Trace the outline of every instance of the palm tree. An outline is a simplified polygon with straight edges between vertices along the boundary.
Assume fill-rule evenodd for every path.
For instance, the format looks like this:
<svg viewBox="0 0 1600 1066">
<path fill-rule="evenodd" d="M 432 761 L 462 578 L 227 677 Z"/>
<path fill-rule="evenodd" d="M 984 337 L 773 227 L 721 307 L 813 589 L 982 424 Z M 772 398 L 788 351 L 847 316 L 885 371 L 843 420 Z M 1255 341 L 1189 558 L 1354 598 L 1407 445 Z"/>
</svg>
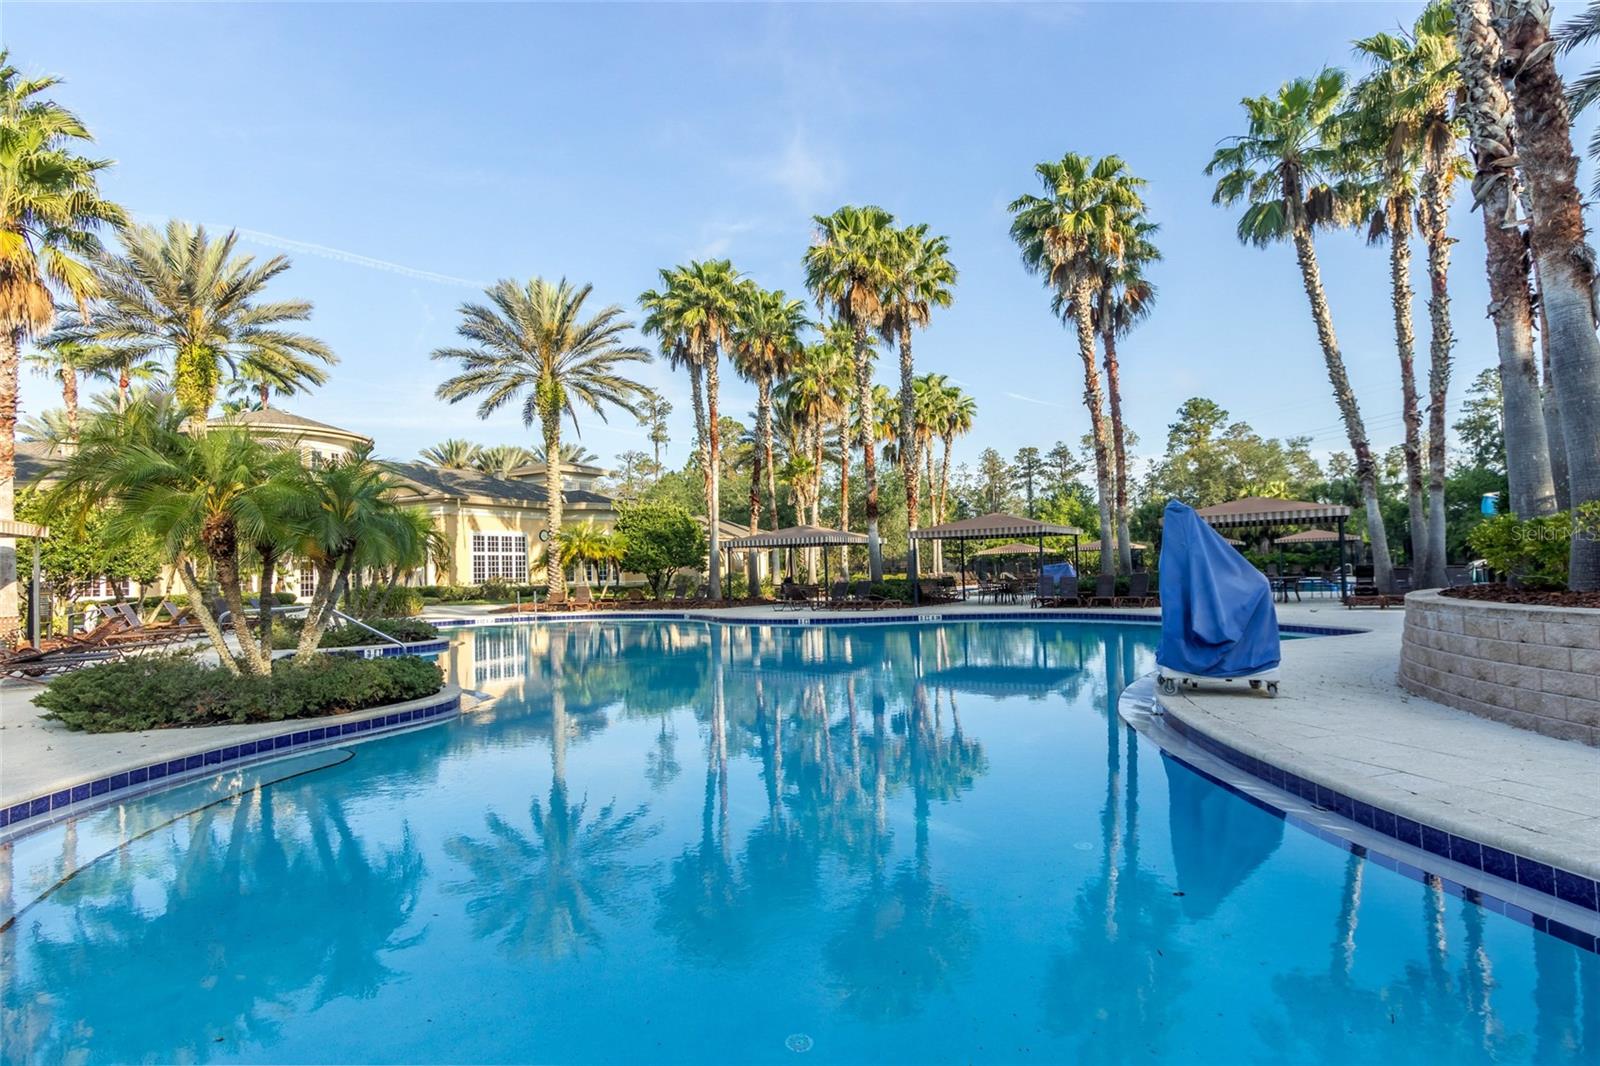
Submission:
<svg viewBox="0 0 1600 1066">
<path fill-rule="evenodd" d="M 838 417 L 839 382 L 849 376 L 848 357 L 834 345 L 824 341 L 806 347 L 799 356 L 790 374 L 777 388 L 779 401 L 793 421 L 803 429 L 809 446 L 809 462 L 804 465 L 810 478 L 806 494 L 811 508 L 810 523 L 821 525 L 820 504 L 827 427 Z M 841 512 L 840 529 L 848 528 L 847 503 Z M 844 462 L 849 463 L 847 447 Z"/>
<path fill-rule="evenodd" d="M 234 673 L 269 674 L 270 660 L 249 629 L 243 598 L 241 549 L 268 546 L 272 554 L 299 531 L 295 523 L 297 454 L 261 441 L 242 428 L 227 426 L 201 435 L 184 431 L 187 410 L 157 401 L 143 401 L 121 413 L 99 412 L 84 424 L 78 449 L 63 462 L 47 500 L 52 519 L 69 524 L 97 504 L 111 504 L 111 530 L 131 533 L 140 529 L 160 540 L 168 564 L 175 569 L 190 598 L 190 604 L 224 666 Z M 195 558 L 206 560 L 232 616 L 239 652 L 229 649 L 216 615 L 210 609 Z"/>
<path fill-rule="evenodd" d="M 1248 131 L 1214 153 L 1205 173 L 1219 176 L 1212 202 L 1222 205 L 1249 204 L 1237 226 L 1240 242 L 1263 246 L 1286 239 L 1293 243 L 1334 395 L 1355 457 L 1356 476 L 1362 493 L 1377 585 L 1386 592 L 1393 589 L 1392 570 L 1377 483 L 1377 467 L 1356 397 L 1349 382 L 1320 275 L 1313 235 L 1315 227 L 1347 223 L 1355 201 L 1348 185 L 1336 184 L 1338 176 L 1349 171 L 1348 148 L 1339 141 L 1338 117 L 1345 90 L 1345 76 L 1338 70 L 1322 70 L 1317 76 L 1287 82 L 1276 95 L 1247 98 L 1241 102 L 1248 116 Z"/>
<path fill-rule="evenodd" d="M 20 358 L 23 342 L 51 327 L 58 291 L 86 312 L 89 299 L 96 294 L 96 281 L 85 261 L 100 250 L 95 231 L 103 225 L 119 225 L 124 221 L 122 210 L 99 195 L 98 176 L 111 163 L 80 156 L 73 150 L 93 140 L 78 116 L 42 95 L 59 83 L 56 78 L 25 79 L 9 62 L 9 51 L 0 50 L 0 523 L 15 517 L 15 449 Z M 0 643 L 9 643 L 18 629 L 15 541 L 0 537 Z"/>
<path fill-rule="evenodd" d="M 826 216 L 814 216 L 819 233 L 804 257 L 806 284 L 821 309 L 831 308 L 837 318 L 848 325 L 852 331 L 859 427 L 867 428 L 875 424 L 872 393 L 873 352 L 868 333 L 882 328 L 886 297 L 893 283 L 894 232 L 892 214 L 876 206 L 855 207 L 847 205 Z M 863 450 L 870 579 L 875 582 L 883 580 L 875 448 L 872 441 L 863 435 L 858 442 Z"/>
<path fill-rule="evenodd" d="M 709 582 L 713 599 L 722 598 L 719 538 L 721 465 L 721 424 L 719 412 L 719 377 L 721 349 L 729 343 L 738 311 L 739 277 L 729 260 L 692 261 L 688 266 L 661 271 L 662 290 L 643 293 L 639 300 L 647 312 L 644 330 L 660 337 L 669 361 L 689 367 L 696 403 L 696 422 L 702 445 L 707 508 Z"/>
<path fill-rule="evenodd" d="M 1472 186 L 1474 203 L 1482 206 L 1491 317 L 1495 325 L 1503 403 L 1508 482 L 1511 510 L 1523 518 L 1552 514 L 1558 507 L 1550 436 L 1540 392 L 1539 363 L 1533 350 L 1533 316 L 1529 287 L 1530 258 L 1516 218 L 1520 201 L 1515 164 L 1515 125 L 1510 101 L 1499 73 L 1504 67 L 1500 38 L 1491 25 L 1487 2 L 1465 1 L 1459 5 L 1456 29 L 1464 94 L 1460 109 L 1469 131 L 1475 175 Z"/>
<path fill-rule="evenodd" d="M 1517 0 L 1498 9 L 1518 136 L 1516 149 L 1531 208 L 1530 236 L 1539 280 L 1542 318 L 1548 329 L 1550 359 L 1567 453 L 1570 505 L 1574 510 L 1600 499 L 1600 338 L 1595 329 L 1594 299 L 1596 268 L 1586 244 L 1582 204 L 1576 185 L 1577 160 L 1573 152 L 1569 112 L 1562 81 L 1556 70 L 1550 33 L 1552 12 L 1549 0 Z M 1600 589 L 1600 530 L 1576 529 L 1572 538 L 1569 585 L 1574 590 Z M 1477 19 L 1487 0 L 1468 0 L 1469 18 Z"/>
<path fill-rule="evenodd" d="M 423 462 L 446 469 L 465 470 L 475 468 L 480 449 L 478 445 L 464 439 L 450 438 L 419 452 L 419 457 Z"/>
<path fill-rule="evenodd" d="M 927 486 L 927 510 L 930 524 L 939 521 L 939 506 L 938 483 L 934 476 L 933 439 L 938 433 L 944 417 L 943 408 L 948 395 L 947 388 L 948 380 L 946 374 L 928 373 L 918 377 L 914 382 L 915 405 L 915 431 L 919 439 L 918 450 L 924 469 L 922 475 Z"/>
<path fill-rule="evenodd" d="M 1088 408 L 1096 463 L 1101 543 L 1113 542 L 1110 435 L 1103 414 L 1103 396 L 1096 364 L 1093 293 L 1105 271 L 1121 265 L 1126 231 L 1122 220 L 1143 210 L 1138 191 L 1144 182 L 1128 173 L 1121 158 L 1109 155 L 1099 160 L 1069 152 L 1058 161 L 1040 163 L 1034 168 L 1046 195 L 1023 195 L 1008 207 L 1013 217 L 1011 233 L 1030 272 L 1040 273 L 1057 298 L 1056 308 L 1075 325 L 1085 376 L 1084 402 Z M 1114 575 L 1117 557 L 1111 552 L 1101 552 L 1101 571 Z"/>
<path fill-rule="evenodd" d="M 900 359 L 899 434 L 898 455 L 904 478 L 909 532 L 919 528 L 919 501 L 921 486 L 920 440 L 916 431 L 916 402 L 911 338 L 913 327 L 926 327 L 933 307 L 948 307 L 952 302 L 957 270 L 948 258 L 948 238 L 929 235 L 925 223 L 901 229 L 893 235 L 890 259 L 891 277 L 886 296 L 881 332 L 888 343 L 898 343 Z M 907 576 L 914 581 L 918 573 L 917 540 L 908 539 Z"/>
<path fill-rule="evenodd" d="M 599 462 L 599 456 L 578 443 L 562 443 L 557 450 L 558 459 L 564 465 L 593 465 Z M 531 451 L 535 462 L 543 463 L 547 461 L 547 451 L 544 445 L 538 445 Z"/>
<path fill-rule="evenodd" d="M 214 403 L 224 368 L 236 375 L 254 375 L 254 379 L 290 391 L 326 380 L 324 366 L 338 361 L 322 341 L 285 328 L 285 324 L 309 319 L 313 305 L 305 300 L 262 301 L 268 284 L 292 266 L 288 258 L 280 255 L 258 264 L 253 256 L 236 254 L 237 233 L 213 239 L 204 228 L 173 220 L 163 230 L 142 226 L 131 226 L 122 233 L 122 254 L 101 256 L 97 272 L 103 292 L 96 338 L 140 358 L 159 355 L 171 358 L 173 386 L 179 402 L 201 423 Z"/>
<path fill-rule="evenodd" d="M 1454 340 L 1449 313 L 1448 271 L 1451 239 L 1448 234 L 1448 215 L 1455 179 L 1465 174 L 1465 163 L 1456 146 L 1462 131 L 1450 108 L 1461 88 L 1453 11 L 1449 4 L 1435 1 L 1418 17 L 1410 34 L 1379 34 L 1356 42 L 1356 51 L 1372 60 L 1378 68 L 1353 94 L 1358 106 L 1365 105 L 1389 133 L 1385 159 L 1413 157 L 1421 163 L 1421 181 L 1417 204 L 1417 222 L 1428 249 L 1430 334 L 1429 407 L 1429 512 L 1421 581 L 1427 587 L 1447 585 L 1444 486 L 1446 471 L 1446 401 Z"/>
<path fill-rule="evenodd" d="M 1412 310 L 1411 245 L 1420 164 L 1414 113 L 1397 105 L 1408 80 L 1399 62 L 1409 51 L 1405 40 L 1384 32 L 1355 42 L 1356 51 L 1379 67 L 1353 91 L 1348 121 L 1352 155 L 1363 165 L 1376 159 L 1378 171 L 1368 229 L 1368 243 L 1389 240 L 1391 301 L 1400 373 L 1408 514 L 1412 546 L 1410 561 L 1419 579 L 1424 571 L 1428 544 L 1422 449 L 1422 418 L 1415 376 L 1415 335 Z"/>
<path fill-rule="evenodd" d="M 36 342 L 25 360 L 39 373 L 55 377 L 60 381 L 68 441 L 76 441 L 79 425 L 79 377 L 108 377 L 104 369 L 108 348 L 85 340 L 81 322 L 73 309 L 62 312 L 58 326 Z"/>
<path fill-rule="evenodd" d="M 519 445 L 495 445 L 476 449 L 470 461 L 470 468 L 497 478 L 507 478 L 516 470 L 529 466 L 538 461 L 533 451 Z"/>
<path fill-rule="evenodd" d="M 945 521 L 949 516 L 949 478 L 951 470 L 953 444 L 956 437 L 965 435 L 971 431 L 975 422 L 977 407 L 975 399 L 956 386 L 951 386 L 946 391 L 946 396 L 938 408 L 943 413 L 943 420 L 938 429 L 943 447 L 943 456 L 939 479 L 939 514 L 936 521 Z M 939 561 L 942 568 L 943 559 L 941 550 Z"/>
<path fill-rule="evenodd" d="M 609 564 L 620 561 L 624 546 L 620 537 L 607 530 L 597 526 L 592 518 L 579 525 L 571 525 L 562 530 L 556 549 L 559 564 L 563 569 L 574 568 L 583 587 L 589 587 L 588 568 L 592 565 L 609 572 Z"/>
<path fill-rule="evenodd" d="M 619 372 L 625 364 L 650 360 L 647 351 L 622 340 L 633 324 L 623 318 L 623 308 L 610 304 L 586 319 L 584 305 L 592 290 L 591 285 L 573 286 L 563 279 L 555 285 L 536 277 L 523 285 L 504 278 L 486 291 L 490 303 L 463 303 L 457 333 L 473 346 L 441 348 L 431 353 L 434 359 L 458 362 L 462 370 L 439 386 L 436 395 L 451 402 L 482 396 L 476 411 L 484 419 L 520 394 L 524 426 L 539 422 L 546 455 L 555 458 L 546 464 L 546 539 L 553 542 L 561 531 L 563 501 L 559 453 L 562 414 L 576 422 L 579 405 L 606 419 L 605 407 L 613 405 L 637 416 L 636 404 L 646 387 Z M 555 553 L 547 553 L 547 595 L 561 600 L 565 595 L 564 575 Z"/>
<path fill-rule="evenodd" d="M 1095 320 L 1100 333 L 1105 368 L 1114 464 L 1114 509 L 1119 567 L 1124 573 L 1132 572 L 1132 557 L 1127 466 L 1127 435 L 1122 417 L 1120 370 L 1116 347 L 1117 341 L 1148 315 L 1155 300 L 1156 288 L 1143 273 L 1146 265 L 1160 260 L 1161 256 L 1152 239 L 1160 225 L 1135 218 L 1125 220 L 1120 262 L 1106 262 L 1095 295 Z"/>
<path fill-rule="evenodd" d="M 297 649 L 296 660 L 303 663 L 314 660 L 323 635 L 354 575 L 389 566 L 400 566 L 427 555 L 427 529 L 415 522 L 412 510 L 395 502 L 394 493 L 401 485 L 396 477 L 364 448 L 328 463 L 301 469 L 293 491 L 301 532 L 296 552 L 316 570 L 316 584 Z"/>
<path fill-rule="evenodd" d="M 762 466 L 765 470 L 772 529 L 778 528 L 772 397 L 775 383 L 789 374 L 804 348 L 799 336 L 809 325 L 802 301 L 789 299 L 782 290 L 763 290 L 748 282 L 741 286 L 739 306 L 731 340 L 734 365 L 742 377 L 755 383 L 758 389 L 757 430 L 759 434 Z M 752 534 L 759 529 L 757 510 L 753 507 L 751 517 Z M 753 484 L 751 499 L 756 504 L 757 495 Z"/>
</svg>

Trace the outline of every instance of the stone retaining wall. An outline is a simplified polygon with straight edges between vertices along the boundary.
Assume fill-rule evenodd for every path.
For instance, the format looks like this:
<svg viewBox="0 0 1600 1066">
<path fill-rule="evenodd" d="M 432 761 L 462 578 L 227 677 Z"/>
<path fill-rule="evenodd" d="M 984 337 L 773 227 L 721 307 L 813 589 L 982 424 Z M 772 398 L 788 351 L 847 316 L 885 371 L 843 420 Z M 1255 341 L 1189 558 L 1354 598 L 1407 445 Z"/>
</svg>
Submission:
<svg viewBox="0 0 1600 1066">
<path fill-rule="evenodd" d="M 1549 736 L 1600 746 L 1600 610 L 1519 606 L 1451 598 L 1432 590 L 1408 594 L 1398 683 L 1408 691 L 1446 705 Z"/>
</svg>

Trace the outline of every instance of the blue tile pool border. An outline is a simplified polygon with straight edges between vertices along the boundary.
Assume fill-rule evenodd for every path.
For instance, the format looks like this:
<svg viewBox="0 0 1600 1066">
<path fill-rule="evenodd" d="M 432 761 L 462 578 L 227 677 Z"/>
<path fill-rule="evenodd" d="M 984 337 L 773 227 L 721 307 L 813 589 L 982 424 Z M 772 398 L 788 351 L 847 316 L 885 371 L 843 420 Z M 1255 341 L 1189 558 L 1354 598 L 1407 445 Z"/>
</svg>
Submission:
<svg viewBox="0 0 1600 1066">
<path fill-rule="evenodd" d="M 1318 808 L 1332 812 L 1378 834 L 1561 901 L 1600 913 L 1600 881 L 1538 860 L 1531 859 L 1416 820 L 1310 780 L 1223 743 L 1168 710 L 1161 719 L 1179 735 L 1225 763 Z M 1588 950 L 1600 951 L 1594 937 L 1580 930 L 1571 930 L 1562 939 L 1589 937 Z M 1303 822 L 1301 827 L 1328 838 L 1334 837 Z M 1254 797 L 1246 796 L 1252 802 L 1261 805 Z"/>
<path fill-rule="evenodd" d="M 246 741 L 232 740 L 210 749 L 173 756 L 131 768 L 123 768 L 87 781 L 61 787 L 0 808 L 0 836 L 12 838 L 55 821 L 59 817 L 102 807 L 127 793 L 143 794 L 215 772 L 213 768 L 230 767 L 343 743 L 346 738 L 359 739 L 444 720 L 461 714 L 461 691 L 449 688 L 436 696 L 378 708 L 358 719 L 345 716 L 330 724 L 321 719 L 286 719 L 286 731 Z"/>
</svg>

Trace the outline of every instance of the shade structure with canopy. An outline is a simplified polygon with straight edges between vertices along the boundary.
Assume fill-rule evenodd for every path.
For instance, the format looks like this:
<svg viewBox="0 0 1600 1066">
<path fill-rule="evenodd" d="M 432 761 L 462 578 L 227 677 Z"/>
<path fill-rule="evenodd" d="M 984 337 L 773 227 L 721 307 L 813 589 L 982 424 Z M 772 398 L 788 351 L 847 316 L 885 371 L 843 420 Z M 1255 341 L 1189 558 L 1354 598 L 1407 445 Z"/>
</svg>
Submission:
<svg viewBox="0 0 1600 1066">
<path fill-rule="evenodd" d="M 868 536 L 847 531 L 804 525 L 725 540 L 722 546 L 728 549 L 743 549 L 766 550 L 784 548 L 834 547 L 841 546 L 866 546 L 869 542 Z M 828 557 L 825 551 L 822 556 L 824 574 L 824 584 L 828 582 Z"/>
<path fill-rule="evenodd" d="M 992 513 L 953 521 L 912 531 L 907 535 L 914 540 L 953 540 L 961 544 L 960 560 L 963 598 L 966 584 L 966 561 L 965 542 L 971 540 L 997 539 L 1003 537 L 1028 538 L 1032 540 L 1042 566 L 1044 553 L 1043 538 L 1047 536 L 1069 536 L 1073 538 L 1073 557 L 1074 571 L 1079 571 L 1079 552 L 1078 543 L 1083 531 L 1071 526 L 1059 525 L 1021 516 L 999 513 Z M 920 602 L 920 589 L 913 583 L 913 602 Z"/>
<path fill-rule="evenodd" d="M 1249 527 L 1266 528 L 1285 525 L 1298 525 L 1331 520 L 1337 522 L 1337 531 L 1331 535 L 1339 548 L 1339 592 L 1341 601 L 1346 600 L 1345 571 L 1345 524 L 1351 512 L 1351 507 L 1340 504 L 1255 497 L 1247 497 L 1200 509 L 1196 512 L 1207 524 L 1217 529 Z M 1289 542 L 1284 538 L 1277 543 Z"/>
</svg>

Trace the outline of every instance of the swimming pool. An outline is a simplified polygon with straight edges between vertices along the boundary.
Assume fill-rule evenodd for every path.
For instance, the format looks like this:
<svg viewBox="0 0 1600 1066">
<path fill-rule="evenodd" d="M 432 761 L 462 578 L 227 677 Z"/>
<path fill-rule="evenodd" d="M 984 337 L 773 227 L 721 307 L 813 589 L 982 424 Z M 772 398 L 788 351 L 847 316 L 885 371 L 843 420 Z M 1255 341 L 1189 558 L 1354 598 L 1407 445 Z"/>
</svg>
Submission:
<svg viewBox="0 0 1600 1066">
<path fill-rule="evenodd" d="M 1600 958 L 1312 838 L 1164 756 L 1116 718 L 1116 693 L 1153 665 L 1153 627 L 1075 622 L 773 627 L 610 620 L 463 630 L 443 660 L 456 681 L 497 697 L 487 708 L 421 731 L 239 772 L 230 789 L 149 796 L 18 842 L 7 889 L 23 904 L 49 886 L 63 859 L 81 863 L 118 834 L 141 833 L 27 907 L 0 940 L 3 1061 L 861 1061 L 1397 1061 L 1425 1048 L 1433 1061 L 1593 1062 L 1600 1053 Z"/>
</svg>

